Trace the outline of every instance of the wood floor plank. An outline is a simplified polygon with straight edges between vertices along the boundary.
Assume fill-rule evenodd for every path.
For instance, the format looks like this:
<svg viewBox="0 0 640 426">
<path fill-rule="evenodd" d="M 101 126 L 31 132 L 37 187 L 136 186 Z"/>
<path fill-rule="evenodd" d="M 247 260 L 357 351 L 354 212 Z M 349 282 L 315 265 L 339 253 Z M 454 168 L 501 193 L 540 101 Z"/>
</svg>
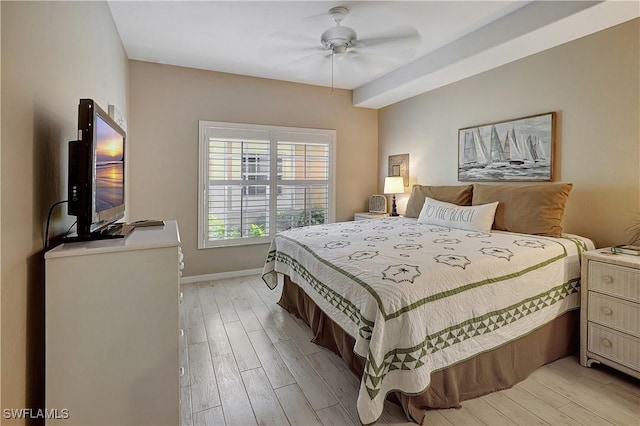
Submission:
<svg viewBox="0 0 640 426">
<path fill-rule="evenodd" d="M 274 390 L 283 409 L 291 425 L 305 425 L 303 426 L 322 425 L 309 403 L 305 398 L 300 388 L 297 384 L 282 387 Z"/>
<path fill-rule="evenodd" d="M 582 425 L 587 426 L 609 426 L 613 423 L 608 422 L 591 411 L 586 408 L 579 405 L 573 402 L 569 402 L 569 403 L 557 409 L 560 411 L 574 419 Z"/>
<path fill-rule="evenodd" d="M 604 387 L 606 391 L 626 400 L 638 407 L 640 407 L 640 394 L 635 393 L 630 391 L 630 389 L 616 382 L 612 382 Z M 639 381 L 638 391 L 640 391 L 640 383 Z"/>
<path fill-rule="evenodd" d="M 580 365 L 578 355 L 574 355 L 563 358 L 553 363 L 553 367 L 558 367 L 572 372 L 572 373 L 588 377 L 605 385 L 612 382 L 612 376 L 596 368 L 588 368 Z"/>
<path fill-rule="evenodd" d="M 375 424 L 388 424 L 396 426 L 413 426 L 416 424 L 408 420 L 401 406 L 388 400 L 384 402 L 384 409 L 381 416 Z"/>
<path fill-rule="evenodd" d="M 201 411 L 193 414 L 193 426 L 210 426 L 214 425 L 218 426 L 225 425 L 225 421 L 222 406 L 218 406 L 210 409 Z"/>
<path fill-rule="evenodd" d="M 483 396 L 482 399 L 517 424 L 526 426 L 533 425 L 544 425 L 548 424 L 532 413 L 509 398 L 501 392 L 497 392 Z"/>
<path fill-rule="evenodd" d="M 564 360 L 559 360 L 564 364 L 552 364 L 546 367 L 556 372 L 556 373 L 566 379 L 574 382 L 584 389 L 588 389 L 592 396 L 599 392 L 599 390 L 602 385 L 602 380 L 594 379 L 594 377 L 600 377 L 600 375 L 595 376 L 593 373 L 598 373 L 573 362 L 568 363 Z M 640 414 L 640 405 L 635 401 L 630 401 L 626 398 L 621 397 L 615 393 L 604 393 L 601 397 L 603 401 L 612 405 L 619 405 L 623 407 L 631 413 L 636 414 Z M 608 383 L 613 383 L 610 377 Z"/>
<path fill-rule="evenodd" d="M 272 342 L 276 342 L 284 340 L 288 340 L 291 338 L 280 326 L 272 311 L 263 305 L 264 306 L 253 306 L 252 310 L 266 332 Z"/>
<path fill-rule="evenodd" d="M 232 348 L 227 335 L 226 330 L 219 314 L 215 314 L 204 316 L 205 327 L 211 355 L 213 357 L 222 355 L 232 353 Z"/>
<path fill-rule="evenodd" d="M 464 401 L 462 404 L 466 409 L 483 423 L 487 425 L 496 426 L 511 426 L 517 424 L 495 408 L 479 397 L 471 400 Z"/>
<path fill-rule="evenodd" d="M 229 296 L 224 289 L 223 287 L 217 289 L 215 299 L 216 297 L 216 303 L 218 307 L 218 311 L 224 323 L 235 322 L 240 320 Z"/>
<path fill-rule="evenodd" d="M 203 342 L 207 341 L 202 314 L 197 285 L 191 285 L 183 291 L 184 296 L 182 305 L 185 310 L 185 323 L 183 326 L 189 344 Z"/>
<path fill-rule="evenodd" d="M 236 298 L 232 299 L 232 303 L 244 328 L 246 332 L 261 330 L 262 326 L 245 298 Z"/>
<path fill-rule="evenodd" d="M 247 335 L 240 321 L 237 321 L 223 324 L 225 329 L 234 354 L 236 358 L 239 370 L 242 371 L 260 367 L 261 365 L 259 360 Z"/>
<path fill-rule="evenodd" d="M 339 369 L 344 372 L 344 376 L 357 388 L 359 389 L 361 380 L 356 374 L 351 371 L 344 360 L 333 352 L 326 348 L 322 348 L 323 350 L 334 365 Z"/>
<path fill-rule="evenodd" d="M 256 419 L 259 425 L 283 425 L 288 423 L 287 418 L 269 381 L 263 369 L 258 367 L 258 369 L 248 370 L 241 373 L 242 378 Z"/>
<path fill-rule="evenodd" d="M 454 426 L 451 422 L 441 414 L 440 410 L 430 410 L 426 412 L 423 420 L 422 425 L 429 426 Z"/>
<path fill-rule="evenodd" d="M 332 406 L 316 411 L 316 413 L 321 422 L 325 426 L 354 426 L 356 425 L 351 418 L 340 404 L 337 404 Z"/>
<path fill-rule="evenodd" d="M 182 285 L 183 300 L 180 306 L 181 327 L 187 330 L 187 338 L 180 341 L 181 366 L 188 367 L 187 374 L 180 382 L 181 424 L 282 424 L 359 424 L 356 406 L 360 381 L 348 368 L 342 359 L 326 349 L 311 343 L 311 332 L 307 326 L 277 305 L 282 287 L 282 283 L 272 292 L 261 280 L 260 275 Z M 611 426 L 640 424 L 640 382 L 604 366 L 580 367 L 576 356 L 570 356 L 537 370 L 529 378 L 510 389 L 463 402 L 463 410 L 430 410 L 425 414 L 424 425 L 481 424 L 495 425 L 574 424 Z M 386 400 L 382 415 L 376 424 L 410 425 L 401 407 Z"/>
<path fill-rule="evenodd" d="M 256 420 L 245 387 L 233 354 L 226 354 L 212 359 L 220 393 L 220 398 L 224 414 L 225 423 L 228 425 L 256 425 Z"/>
<path fill-rule="evenodd" d="M 473 415 L 471 411 L 467 409 L 464 404 L 459 408 L 455 408 L 439 410 L 441 415 L 447 419 L 450 422 L 455 425 L 470 426 L 481 425 L 485 425 L 480 419 Z"/>
<path fill-rule="evenodd" d="M 264 304 L 263 300 L 262 300 L 254 289 L 250 285 L 245 288 L 244 297 L 245 299 L 251 307 L 258 306 L 263 306 Z M 262 286 L 263 284 L 266 288 L 266 284 L 263 283 Z"/>
<path fill-rule="evenodd" d="M 624 425 L 637 423 L 637 417 L 615 405 L 611 405 L 605 401 L 607 395 L 603 392 L 598 392 L 581 385 L 575 381 L 573 376 L 567 377 L 563 377 L 555 371 L 547 367 L 543 367 L 533 372 L 530 376 L 531 379 L 539 382 L 561 394 L 574 402 L 587 408 L 606 420 L 614 424 Z"/>
<path fill-rule="evenodd" d="M 552 425 L 559 424 L 573 426 L 580 426 L 577 421 L 554 408 L 535 396 L 518 387 L 515 387 L 504 390 L 502 393 L 543 420 L 547 423 Z"/>
<path fill-rule="evenodd" d="M 295 380 L 281 356 L 267 335 L 265 330 L 258 330 L 247 334 L 253 346 L 262 366 L 271 384 L 274 389 L 296 383 Z"/>
<path fill-rule="evenodd" d="M 192 425 L 192 418 L 191 395 L 191 390 L 190 386 L 180 387 L 180 424 L 183 426 L 188 426 Z"/>
<path fill-rule="evenodd" d="M 546 386 L 543 385 L 533 380 L 525 380 L 525 381 L 518 383 L 515 387 L 522 389 L 539 398 L 549 405 L 555 408 L 558 408 L 565 405 L 571 401 L 569 399 Z"/>
<path fill-rule="evenodd" d="M 219 398 L 217 383 L 209 350 L 209 346 L 207 342 L 200 342 L 188 346 L 189 353 L 190 367 L 191 403 L 193 412 L 201 411 L 207 409 L 220 405 L 220 396 Z"/>
<path fill-rule="evenodd" d="M 185 333 L 187 340 L 188 344 L 207 342 L 207 338 L 206 331 L 202 315 L 197 317 L 192 317 L 187 328 L 186 327 Z"/>
<path fill-rule="evenodd" d="M 339 369 L 333 364 L 328 355 L 323 351 L 309 355 L 306 357 L 311 365 L 327 384 L 333 395 L 335 396 L 354 422 L 358 421 L 357 406 L 357 399 L 353 396 L 358 394 L 358 388 L 353 385 L 345 376 L 344 371 Z"/>
<path fill-rule="evenodd" d="M 275 314 L 274 317 L 278 322 L 281 328 L 293 339 L 299 338 L 306 339 L 310 336 L 305 332 L 305 328 L 296 322 L 295 318 L 285 311 Z"/>
<path fill-rule="evenodd" d="M 338 402 L 329 389 L 324 381 L 312 367 L 304 356 L 291 341 L 282 341 L 275 344 L 275 346 L 293 376 L 302 389 L 302 391 L 314 410 L 319 410 L 335 404 Z"/>
<path fill-rule="evenodd" d="M 200 299 L 202 314 L 205 315 L 215 314 L 219 312 L 219 310 L 216 301 L 216 296 L 214 288 L 210 283 L 204 283 L 198 287 L 198 292 Z"/>
</svg>

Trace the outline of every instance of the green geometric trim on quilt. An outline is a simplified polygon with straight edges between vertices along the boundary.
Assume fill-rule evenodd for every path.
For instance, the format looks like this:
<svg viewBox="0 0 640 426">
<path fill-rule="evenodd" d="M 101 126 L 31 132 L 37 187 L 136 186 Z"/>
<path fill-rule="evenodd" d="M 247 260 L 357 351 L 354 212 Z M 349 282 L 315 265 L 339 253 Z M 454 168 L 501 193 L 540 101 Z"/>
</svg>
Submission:
<svg viewBox="0 0 640 426">
<path fill-rule="evenodd" d="M 334 307 L 346 315 L 351 321 L 359 326 L 359 333 L 361 337 L 370 340 L 374 323 L 363 317 L 358 309 L 354 304 L 344 297 L 327 286 L 314 276 L 301 264 L 286 253 L 276 252 L 274 256 L 274 260 L 287 265 L 304 279 L 320 296 Z"/>
<path fill-rule="evenodd" d="M 539 295 L 527 299 L 502 310 L 492 312 L 479 317 L 470 319 L 460 324 L 445 329 L 427 336 L 423 342 L 411 348 L 397 348 L 387 353 L 379 364 L 369 352 L 363 374 L 364 383 L 371 400 L 380 392 L 380 383 L 389 371 L 398 370 L 411 370 L 421 367 L 424 363 L 423 359 L 427 356 L 473 337 L 489 333 L 549 306 L 554 305 L 568 296 L 579 291 L 580 280 L 576 278 Z"/>
<path fill-rule="evenodd" d="M 557 261 L 567 256 L 567 252 L 565 247 L 561 245 L 563 249 L 563 253 L 553 258 L 544 261 L 540 263 L 526 268 L 522 270 L 505 275 L 493 278 L 490 278 L 472 283 L 426 297 L 402 308 L 395 312 L 385 315 L 385 319 L 393 319 L 407 312 L 425 304 L 461 293 L 468 290 L 485 285 L 502 281 L 518 277 L 530 272 L 541 268 Z"/>
<path fill-rule="evenodd" d="M 472 283 L 453 289 L 438 293 L 417 301 L 394 312 L 387 314 L 385 310 L 381 299 L 375 290 L 362 280 L 341 268 L 324 259 L 317 254 L 309 247 L 294 239 L 279 234 L 278 237 L 283 238 L 301 247 L 318 260 L 327 266 L 352 280 L 366 289 L 377 302 L 377 306 L 385 320 L 393 319 L 409 311 L 428 303 L 448 297 L 474 288 L 511 279 L 541 268 L 567 256 L 566 247 L 556 241 L 551 240 L 541 237 L 537 237 L 547 241 L 553 242 L 562 248 L 563 253 L 552 258 L 548 259 L 519 271 L 514 272 L 506 275 L 487 279 Z M 296 259 L 292 259 L 294 262 L 298 263 Z"/>
<path fill-rule="evenodd" d="M 333 269 L 349 278 L 367 290 L 376 301 L 378 307 L 383 315 L 385 315 L 384 309 L 382 305 L 382 301 L 378 295 L 368 284 L 357 277 L 342 269 L 333 264 L 321 257 L 312 250 L 307 246 L 294 239 L 287 237 L 283 235 L 279 234 L 278 237 L 285 239 L 303 248 L 317 260 L 320 262 Z"/>
</svg>

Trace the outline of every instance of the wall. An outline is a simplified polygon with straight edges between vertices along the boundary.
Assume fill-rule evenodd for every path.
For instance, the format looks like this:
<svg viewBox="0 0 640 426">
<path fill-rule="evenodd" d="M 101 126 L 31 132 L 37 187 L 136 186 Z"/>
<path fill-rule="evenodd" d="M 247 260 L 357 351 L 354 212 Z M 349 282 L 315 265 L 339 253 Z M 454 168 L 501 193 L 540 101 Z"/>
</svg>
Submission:
<svg viewBox="0 0 640 426">
<path fill-rule="evenodd" d="M 351 220 L 355 211 L 361 211 L 368 206 L 368 197 L 377 189 L 377 111 L 351 107 L 351 91 L 337 90 L 332 96 L 328 88 L 133 61 L 130 65 L 130 137 L 133 141 L 130 147 L 130 212 L 131 220 L 149 218 L 178 219 L 185 258 L 185 276 L 191 276 L 263 267 L 268 245 L 263 245 L 197 250 L 197 236 L 198 120 L 203 120 L 332 129 L 337 129 L 337 177 L 336 214 L 337 220 Z"/>
<path fill-rule="evenodd" d="M 127 116 L 128 62 L 107 5 L 103 2 L 2 2 L 1 45 L 2 74 L 1 111 L 1 191 L 2 195 L 1 220 L 1 378 L 2 409 L 40 407 L 43 401 L 44 341 L 44 284 L 43 239 L 46 216 L 51 203 L 66 198 L 68 141 L 76 136 L 78 99 L 90 96 L 106 109 L 108 104 L 115 104 Z M 73 219 L 66 216 L 66 206 L 56 209 L 51 234 L 61 234 L 73 223 Z"/>
<path fill-rule="evenodd" d="M 387 107 L 379 111 L 379 186 L 387 172 L 387 156 L 395 154 L 410 153 L 411 184 L 418 183 L 428 185 L 457 184 L 457 132 L 460 128 L 552 111 L 558 111 L 555 180 L 574 184 L 565 213 L 564 230 L 593 238 L 599 247 L 626 242 L 625 232 L 633 212 L 640 212 L 640 39 L 640 19 L 623 24 Z M 404 211 L 409 191 L 399 198 L 399 212 Z"/>
</svg>

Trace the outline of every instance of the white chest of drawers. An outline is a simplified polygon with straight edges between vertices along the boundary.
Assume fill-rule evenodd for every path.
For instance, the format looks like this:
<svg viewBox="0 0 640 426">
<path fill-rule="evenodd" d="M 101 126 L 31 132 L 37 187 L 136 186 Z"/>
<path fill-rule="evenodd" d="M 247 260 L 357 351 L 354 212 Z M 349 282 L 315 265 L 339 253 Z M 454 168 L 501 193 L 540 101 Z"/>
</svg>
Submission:
<svg viewBox="0 0 640 426">
<path fill-rule="evenodd" d="M 595 361 L 617 369 L 640 379 L 640 256 L 610 254 L 610 248 L 584 252 L 582 267 L 581 298 L 581 330 L 580 361 L 583 366 L 591 366 Z"/>
<path fill-rule="evenodd" d="M 81 242 L 61 245 L 46 253 L 46 379 L 45 390 L 46 408 L 68 409 L 69 419 L 49 419 L 46 424 L 81 425 L 179 425 L 179 294 L 180 240 L 176 221 L 166 221 L 163 227 L 137 228 L 124 239 Z"/>
</svg>

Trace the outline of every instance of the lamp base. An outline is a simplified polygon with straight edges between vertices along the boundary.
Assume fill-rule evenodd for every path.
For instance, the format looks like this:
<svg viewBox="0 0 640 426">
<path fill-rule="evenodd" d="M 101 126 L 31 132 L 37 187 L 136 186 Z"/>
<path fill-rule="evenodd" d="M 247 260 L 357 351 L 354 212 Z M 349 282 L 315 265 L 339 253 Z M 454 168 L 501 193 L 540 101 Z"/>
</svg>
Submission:
<svg viewBox="0 0 640 426">
<path fill-rule="evenodd" d="M 395 194 L 393 194 L 392 199 L 392 209 L 391 216 L 394 217 L 400 216 L 397 211 L 396 206 L 396 201 Z"/>
</svg>

